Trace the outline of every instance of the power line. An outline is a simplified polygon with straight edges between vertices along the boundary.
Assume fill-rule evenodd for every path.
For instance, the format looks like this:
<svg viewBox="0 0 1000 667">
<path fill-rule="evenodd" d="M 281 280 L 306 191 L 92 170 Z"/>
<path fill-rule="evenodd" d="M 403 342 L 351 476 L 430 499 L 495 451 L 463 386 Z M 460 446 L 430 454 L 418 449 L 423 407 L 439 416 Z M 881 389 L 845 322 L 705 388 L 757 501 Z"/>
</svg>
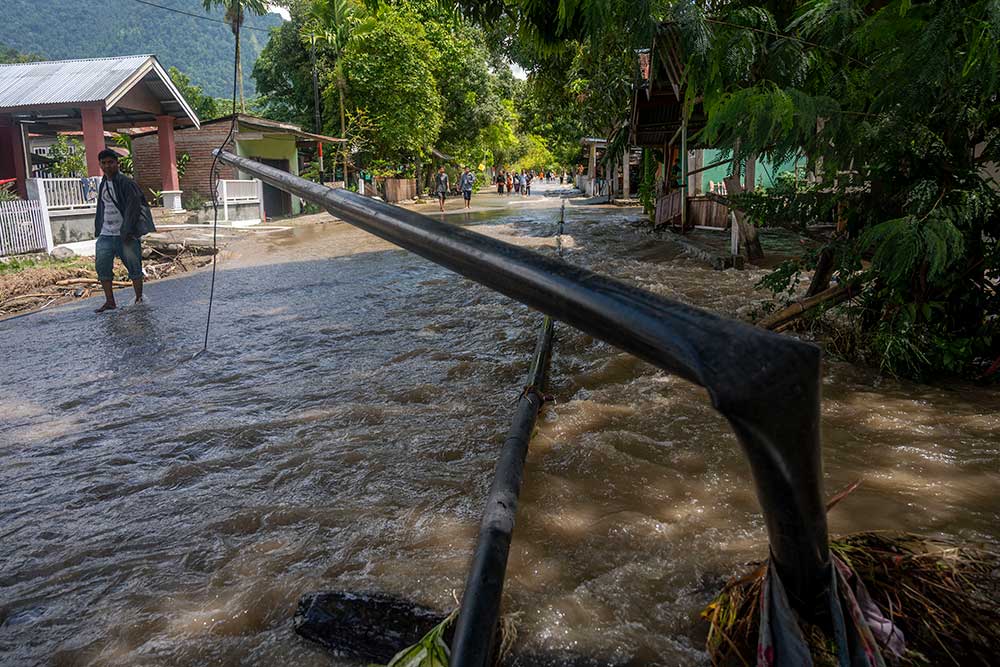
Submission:
<svg viewBox="0 0 1000 667">
<path fill-rule="evenodd" d="M 228 22 L 224 20 L 215 18 L 161 5 L 145 0 L 134 0 L 135 2 L 175 13 L 204 20 L 218 23 L 229 26 Z M 245 25 L 241 29 L 249 29 L 264 32 L 270 32 L 270 28 L 261 28 Z"/>
</svg>

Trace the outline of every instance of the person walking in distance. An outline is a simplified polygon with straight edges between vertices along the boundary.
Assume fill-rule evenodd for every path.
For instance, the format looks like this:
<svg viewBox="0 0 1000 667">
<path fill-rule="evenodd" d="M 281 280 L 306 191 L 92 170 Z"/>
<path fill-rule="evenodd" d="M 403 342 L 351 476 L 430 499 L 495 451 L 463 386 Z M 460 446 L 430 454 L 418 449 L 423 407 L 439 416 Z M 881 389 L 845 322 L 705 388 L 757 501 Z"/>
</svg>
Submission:
<svg viewBox="0 0 1000 667">
<path fill-rule="evenodd" d="M 463 196 L 465 204 L 465 208 L 469 209 L 471 205 L 471 199 L 476 176 L 471 172 L 469 167 L 467 165 L 460 177 L 459 186 Z"/>
<path fill-rule="evenodd" d="M 503 196 L 506 179 L 505 173 L 503 171 L 499 171 L 496 177 L 496 181 L 497 191 L 498 196 Z"/>
<path fill-rule="evenodd" d="M 143 302 L 143 281 L 140 236 L 157 231 L 141 190 L 134 181 L 120 172 L 118 155 L 110 149 L 104 149 L 98 155 L 100 166 L 104 174 L 99 186 L 95 219 L 95 268 L 105 296 L 105 303 L 94 312 L 100 313 L 117 308 L 113 290 L 113 268 L 115 256 L 119 258 L 125 266 L 134 289 L 136 305 Z"/>
<path fill-rule="evenodd" d="M 507 195 L 510 195 L 513 185 L 513 176 L 509 171 L 506 175 L 506 189 Z"/>
<path fill-rule="evenodd" d="M 530 196 L 531 192 L 531 185 L 533 178 L 533 172 L 530 172 L 525 175 L 524 190 L 524 196 Z"/>
<path fill-rule="evenodd" d="M 449 177 L 445 171 L 445 167 L 441 166 L 435 176 L 435 192 L 437 196 L 439 205 L 439 210 L 443 212 L 447 195 L 450 189 Z"/>
</svg>

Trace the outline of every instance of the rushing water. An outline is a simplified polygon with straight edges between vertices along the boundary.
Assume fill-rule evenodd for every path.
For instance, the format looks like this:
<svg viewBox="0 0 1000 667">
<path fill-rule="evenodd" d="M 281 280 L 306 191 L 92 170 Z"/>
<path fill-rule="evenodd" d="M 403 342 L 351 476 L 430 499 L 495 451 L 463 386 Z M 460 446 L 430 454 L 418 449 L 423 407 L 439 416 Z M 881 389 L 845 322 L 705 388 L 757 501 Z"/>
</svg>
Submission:
<svg viewBox="0 0 1000 667">
<path fill-rule="evenodd" d="M 322 588 L 384 591 L 444 609 L 462 589 L 482 504 L 535 338 L 538 316 L 525 308 L 342 224 L 309 225 L 238 247 L 219 274 L 210 351 L 198 356 L 208 292 L 207 272 L 148 285 L 149 304 L 97 317 L 88 302 L 1 323 L 0 478 L 0 663 L 14 665 L 338 665 L 342 663 L 294 635 L 290 621 L 299 595 Z M 551 390 L 558 402 L 546 410 L 530 451 L 507 583 L 507 610 L 517 614 L 521 652 L 594 656 L 596 664 L 705 665 L 696 617 L 724 577 L 767 550 L 746 464 L 727 425 L 710 407 L 703 391 L 565 326 L 558 326 Z M 828 361 L 824 376 L 824 456 L 828 494 L 860 477 L 864 484 L 831 514 L 831 530 L 902 529 L 988 541 L 1000 536 L 996 491 L 1000 473 L 1000 422 L 995 395 L 985 390 L 932 387 L 880 380 L 864 369 Z M 730 315 L 754 300 L 755 272 L 714 272 L 630 227 L 635 211 L 573 205 L 567 206 L 567 259 L 681 300 Z M 448 215 L 445 219 L 551 253 L 558 212 L 556 200 L 539 198 L 481 213 Z"/>
</svg>

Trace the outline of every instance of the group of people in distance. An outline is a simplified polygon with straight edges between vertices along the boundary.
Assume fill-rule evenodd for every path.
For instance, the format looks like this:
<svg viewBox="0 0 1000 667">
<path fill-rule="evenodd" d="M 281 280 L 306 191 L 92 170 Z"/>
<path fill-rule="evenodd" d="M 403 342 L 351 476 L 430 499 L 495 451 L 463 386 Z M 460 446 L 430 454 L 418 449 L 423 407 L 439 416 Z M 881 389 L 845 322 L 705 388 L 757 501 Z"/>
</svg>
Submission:
<svg viewBox="0 0 1000 667">
<path fill-rule="evenodd" d="M 569 180 L 565 171 L 560 171 L 558 175 L 551 170 L 540 172 L 533 170 L 509 171 L 499 170 L 493 180 L 499 195 L 509 195 L 512 191 L 525 197 L 530 196 L 532 181 L 536 178 L 543 178 L 547 182 L 551 183 L 558 177 L 560 185 Z M 434 178 L 434 193 L 438 199 L 439 209 L 443 212 L 446 199 L 451 192 L 451 183 L 444 166 L 440 166 Z M 465 208 L 469 208 L 471 204 L 471 199 L 475 184 L 475 175 L 467 165 L 459 177 L 459 188 L 464 198 Z"/>
</svg>

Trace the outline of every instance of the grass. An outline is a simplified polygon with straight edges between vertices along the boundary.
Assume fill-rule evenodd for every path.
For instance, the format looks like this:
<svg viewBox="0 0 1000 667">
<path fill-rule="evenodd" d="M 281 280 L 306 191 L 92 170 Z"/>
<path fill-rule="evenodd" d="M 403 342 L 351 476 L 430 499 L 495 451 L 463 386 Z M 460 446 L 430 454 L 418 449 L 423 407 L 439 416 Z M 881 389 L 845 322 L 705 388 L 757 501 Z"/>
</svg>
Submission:
<svg viewBox="0 0 1000 667">
<path fill-rule="evenodd" d="M 1000 568 L 1000 553 L 944 539 L 932 539 L 904 533 L 864 532 L 831 541 L 830 549 L 856 573 L 883 614 L 902 630 L 906 641 L 906 652 L 899 663 L 902 667 L 991 665 L 1000 639 L 1000 586 L 997 579 Z M 715 665 L 755 665 L 761 588 L 766 567 L 757 563 L 751 572 L 740 578 L 732 580 L 701 614 L 710 625 L 706 647 Z M 817 665 L 836 664 L 829 639 L 818 627 L 804 627 L 803 631 L 811 647 Z"/>
<path fill-rule="evenodd" d="M 0 275 L 12 274 L 29 269 L 42 268 L 62 269 L 93 268 L 93 258 L 74 257 L 66 259 L 56 259 L 49 256 L 32 255 L 23 257 L 15 256 L 0 263 Z"/>
</svg>

